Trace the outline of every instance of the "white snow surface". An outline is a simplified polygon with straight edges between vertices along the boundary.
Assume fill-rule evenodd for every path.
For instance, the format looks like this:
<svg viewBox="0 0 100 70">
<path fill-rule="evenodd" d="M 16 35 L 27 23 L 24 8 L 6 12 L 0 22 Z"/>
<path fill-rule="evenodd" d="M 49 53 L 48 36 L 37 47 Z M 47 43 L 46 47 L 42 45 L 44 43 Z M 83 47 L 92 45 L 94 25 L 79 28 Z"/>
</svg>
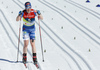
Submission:
<svg viewBox="0 0 100 70">
<path fill-rule="evenodd" d="M 22 32 L 21 30 L 21 40 L 19 50 L 19 62 L 15 62 L 17 61 L 18 39 L 19 35 L 19 25 L 21 22 L 21 26 L 22 26 L 22 22 L 19 21 L 19 22 L 16 22 L 16 18 L 18 14 L 19 11 L 24 9 L 25 8 L 24 5 L 25 2 L 30 1 L 32 5 L 32 8 L 36 10 L 40 10 L 42 14 L 44 19 L 40 22 L 41 27 L 42 43 L 43 44 L 44 60 L 46 61 L 42 62 L 42 59 L 41 44 L 40 41 L 39 28 L 37 16 L 36 19 L 36 24 L 35 22 L 36 30 L 36 44 L 37 56 L 39 64 L 41 70 L 100 70 L 100 7 L 96 7 L 96 5 L 100 3 L 100 1 L 98 0 L 90 0 L 90 3 L 86 3 L 86 0 L 0 0 L 0 45 L 0 70 L 26 70 L 26 69 L 22 62 L 23 45 Z M 40 69 L 36 69 L 32 62 L 32 55 L 30 42 L 28 46 L 28 51 L 27 55 L 28 59 L 28 64 L 27 62 L 28 67 L 27 70 L 38 70 Z M 44 51 L 45 49 L 46 51 L 45 53 Z"/>
</svg>

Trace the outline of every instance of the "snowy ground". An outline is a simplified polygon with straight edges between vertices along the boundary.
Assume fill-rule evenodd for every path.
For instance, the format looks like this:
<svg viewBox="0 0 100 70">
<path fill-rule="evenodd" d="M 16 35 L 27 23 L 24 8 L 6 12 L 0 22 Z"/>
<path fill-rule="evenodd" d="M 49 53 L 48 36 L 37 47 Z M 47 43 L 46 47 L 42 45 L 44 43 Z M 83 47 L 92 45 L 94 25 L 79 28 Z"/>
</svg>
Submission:
<svg viewBox="0 0 100 70">
<path fill-rule="evenodd" d="M 0 51 L 0 70 L 8 70 L 6 69 L 13 70 L 25 70 L 25 68 L 23 64 L 22 63 L 22 54 L 23 46 L 22 31 L 21 34 L 21 41 L 20 48 L 19 61 L 18 63 L 16 62 L 17 58 L 18 41 L 19 25 L 20 22 L 16 22 L 16 16 L 17 16 L 19 11 L 24 9 L 24 4 L 26 1 L 30 1 L 32 4 L 32 8 L 40 10 L 44 18 L 44 20 L 40 22 L 41 26 L 43 43 L 43 47 L 46 52 L 44 52 L 45 62 L 42 62 L 41 47 L 40 43 L 39 30 L 38 20 L 36 18 L 36 44 L 38 60 L 40 65 L 41 70 L 99 70 L 100 68 L 100 50 L 100 7 L 96 7 L 97 4 L 100 3 L 100 1 L 98 0 L 91 0 L 90 3 L 86 3 L 86 1 L 84 0 L 30 0 L 23 0 L 25 1 L 19 0 L 0 0 L 0 46 L 1 44 Z M 33 64 L 32 63 L 32 58 L 31 47 L 29 43 L 28 50 L 28 64 L 29 70 L 37 70 Z M 90 52 L 89 50 L 90 48 Z"/>
</svg>

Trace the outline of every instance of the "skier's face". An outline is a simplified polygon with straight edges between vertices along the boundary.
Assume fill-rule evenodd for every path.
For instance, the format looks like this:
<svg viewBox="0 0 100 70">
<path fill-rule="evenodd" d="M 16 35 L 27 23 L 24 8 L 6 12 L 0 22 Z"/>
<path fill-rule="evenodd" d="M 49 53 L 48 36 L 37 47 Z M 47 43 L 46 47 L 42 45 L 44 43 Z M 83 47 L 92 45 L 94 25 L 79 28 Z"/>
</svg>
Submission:
<svg viewBox="0 0 100 70">
<path fill-rule="evenodd" d="M 28 12 L 26 13 L 30 13 L 31 12 L 31 8 L 25 10 Z"/>
</svg>

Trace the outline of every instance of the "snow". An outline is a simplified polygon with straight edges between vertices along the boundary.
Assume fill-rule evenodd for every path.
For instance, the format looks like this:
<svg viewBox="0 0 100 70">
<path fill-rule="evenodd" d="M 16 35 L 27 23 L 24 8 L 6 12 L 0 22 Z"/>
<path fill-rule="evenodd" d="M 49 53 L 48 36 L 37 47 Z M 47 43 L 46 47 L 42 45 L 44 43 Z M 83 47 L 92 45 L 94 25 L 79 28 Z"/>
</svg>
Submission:
<svg viewBox="0 0 100 70">
<path fill-rule="evenodd" d="M 98 0 L 90 0 L 90 3 L 86 3 L 86 0 L 30 0 L 23 0 L 25 1 L 19 0 L 0 0 L 0 46 L 1 44 L 0 51 L 0 70 L 8 70 L 6 69 L 13 70 L 25 70 L 25 68 L 23 64 L 22 63 L 23 43 L 22 34 L 22 30 L 21 33 L 21 39 L 19 57 L 19 62 L 15 62 L 17 61 L 18 39 L 19 33 L 19 27 L 20 21 L 18 22 L 16 22 L 16 15 L 17 17 L 19 11 L 24 9 L 24 4 L 26 1 L 30 1 L 32 4 L 32 8 L 40 10 L 42 14 L 44 19 L 40 22 L 42 35 L 43 47 L 43 51 L 46 50 L 46 52 L 44 52 L 44 57 L 45 61 L 43 62 L 42 62 L 41 43 L 40 44 L 39 27 L 38 20 L 36 17 L 36 43 L 37 55 L 40 67 L 41 67 L 41 70 L 99 70 L 100 68 L 100 55 L 99 57 L 100 51 L 100 15 L 99 11 L 100 11 L 99 7 L 96 7 L 97 4 L 100 3 L 100 1 Z M 32 57 L 31 46 L 29 43 L 28 48 L 28 69 L 31 70 L 37 70 L 33 64 L 32 63 Z M 90 52 L 89 50 L 90 48 Z"/>
</svg>

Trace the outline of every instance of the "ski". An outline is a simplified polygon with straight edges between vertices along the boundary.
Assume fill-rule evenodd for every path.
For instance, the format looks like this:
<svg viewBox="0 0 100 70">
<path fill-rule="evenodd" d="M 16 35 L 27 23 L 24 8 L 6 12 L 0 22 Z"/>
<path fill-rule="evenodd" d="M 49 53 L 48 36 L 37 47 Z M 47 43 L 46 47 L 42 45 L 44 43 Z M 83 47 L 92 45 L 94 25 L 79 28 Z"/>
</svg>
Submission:
<svg viewBox="0 0 100 70">
<path fill-rule="evenodd" d="M 26 69 L 27 67 L 26 62 L 24 65 Z"/>
<path fill-rule="evenodd" d="M 33 64 L 35 65 L 38 70 L 39 68 L 38 64 Z"/>
</svg>

